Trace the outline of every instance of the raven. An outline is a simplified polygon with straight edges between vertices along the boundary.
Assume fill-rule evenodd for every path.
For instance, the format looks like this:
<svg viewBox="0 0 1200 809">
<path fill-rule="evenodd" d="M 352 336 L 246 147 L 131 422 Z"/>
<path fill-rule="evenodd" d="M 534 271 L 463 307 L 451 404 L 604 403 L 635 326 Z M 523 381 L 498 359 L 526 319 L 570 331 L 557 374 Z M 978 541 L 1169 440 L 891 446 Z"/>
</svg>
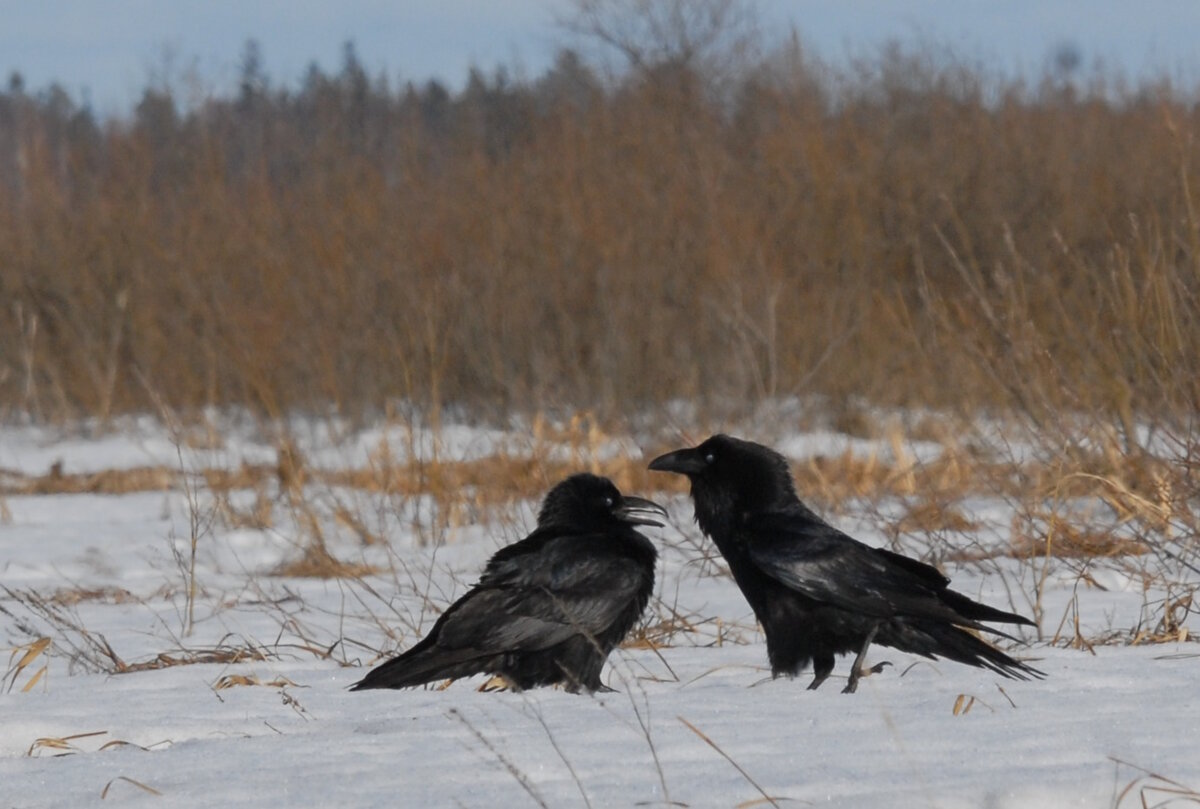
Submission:
<svg viewBox="0 0 1200 809">
<path fill-rule="evenodd" d="M 543 500 L 536 529 L 527 537 L 497 551 L 488 562 L 479 582 L 441 614 L 428 635 L 407 651 L 373 669 L 351 689 L 400 688 L 483 673 L 497 675 L 518 690 L 560 683 L 570 692 L 608 690 L 599 679 L 606 658 L 644 612 L 653 591 L 657 553 L 652 543 L 634 528 L 640 525 L 662 526 L 649 514 L 666 515 L 664 508 L 643 498 L 622 495 L 609 479 L 589 474 L 574 474 L 553 487 Z"/>
<path fill-rule="evenodd" d="M 795 676 L 812 660 L 814 677 L 808 689 L 817 689 L 833 670 L 835 655 L 858 652 L 843 693 L 854 693 L 863 671 L 863 661 L 871 642 L 934 659 L 941 657 L 990 670 L 1009 678 L 1043 677 L 1043 673 L 1010 657 L 967 630 L 984 631 L 1012 639 L 1009 635 L 981 624 L 985 621 L 1034 626 L 1022 616 L 986 606 L 948 588 L 949 580 L 933 567 L 885 549 L 869 547 L 829 525 L 798 498 L 785 457 L 763 445 L 719 434 L 696 446 L 662 455 L 648 464 L 651 470 L 675 472 L 689 477 L 696 521 L 725 557 L 735 581 L 764 629 L 773 676 Z M 886 662 L 869 670 L 879 672 Z"/>
</svg>

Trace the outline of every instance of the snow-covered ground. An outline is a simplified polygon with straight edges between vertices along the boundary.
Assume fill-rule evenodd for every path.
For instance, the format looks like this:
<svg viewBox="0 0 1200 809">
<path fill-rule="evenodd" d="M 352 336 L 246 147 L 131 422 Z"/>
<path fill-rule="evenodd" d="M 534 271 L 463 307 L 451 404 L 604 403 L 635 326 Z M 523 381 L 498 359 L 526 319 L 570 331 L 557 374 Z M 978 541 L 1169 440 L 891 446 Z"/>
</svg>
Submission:
<svg viewBox="0 0 1200 809">
<path fill-rule="evenodd" d="M 580 697 L 549 688 L 525 693 L 479 693 L 471 680 L 441 690 L 346 692 L 382 653 L 408 647 L 475 578 L 487 556 L 531 527 L 535 503 L 464 512 L 479 519 L 436 523 L 437 508 L 419 497 L 305 490 L 315 503 L 352 504 L 388 542 L 367 545 L 330 516 L 324 537 L 336 558 L 376 569 L 362 578 L 289 578 L 274 574 L 304 546 L 303 522 L 277 499 L 268 526 L 244 524 L 218 509 L 210 493 L 173 490 L 119 494 L 0 495 L 0 643 L 10 649 L 0 692 L 0 807 L 117 805 L 176 806 L 688 806 L 1009 807 L 1199 805 L 1200 647 L 1187 641 L 1134 645 L 1096 642 L 1153 626 L 1161 601 L 1197 585 L 1185 569 L 1146 579 L 1147 562 L 1096 561 L 1081 578 L 1079 562 L 997 560 L 945 567 L 957 590 L 1041 619 L 1041 628 L 1011 650 L 1049 674 L 1043 682 L 1015 682 L 956 664 L 924 661 L 877 647 L 870 658 L 896 664 L 844 696 L 836 680 L 811 693 L 801 681 L 769 680 L 763 640 L 734 584 L 706 556 L 684 496 L 656 494 L 673 512 L 670 526 L 646 531 L 663 549 L 651 626 L 675 619 L 660 648 L 630 647 L 613 653 L 605 678 L 618 692 Z M 275 461 L 273 442 L 246 431 L 177 449 L 170 432 L 146 420 L 97 438 L 26 428 L 0 429 L 0 469 L 11 475 L 43 474 L 56 462 L 68 473 L 160 465 L 193 469 Z M 571 451 L 500 431 L 445 426 L 437 435 L 382 429 L 313 436 L 307 457 L 329 468 L 363 466 L 385 440 L 396 456 L 443 454 L 458 458 Z M 818 433 L 786 436 L 778 445 L 792 455 L 871 451 L 855 438 Z M 994 536 L 1010 530 L 1013 515 L 1003 501 L 977 498 L 971 511 Z M 873 515 L 848 507 L 835 521 L 872 545 L 887 540 Z M 615 439 L 591 450 L 638 456 L 636 442 Z M 253 492 L 234 492 L 231 506 L 250 508 Z M 25 654 L 43 636 L 53 643 L 40 654 Z M 910 454 L 928 459 L 937 446 L 921 445 Z"/>
</svg>

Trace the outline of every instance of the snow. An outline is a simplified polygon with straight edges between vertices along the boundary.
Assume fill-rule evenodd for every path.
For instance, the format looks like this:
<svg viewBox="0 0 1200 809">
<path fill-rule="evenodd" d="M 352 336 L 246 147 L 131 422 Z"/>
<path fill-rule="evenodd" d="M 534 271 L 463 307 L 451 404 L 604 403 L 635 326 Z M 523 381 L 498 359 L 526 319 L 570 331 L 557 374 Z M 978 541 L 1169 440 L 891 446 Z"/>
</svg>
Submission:
<svg viewBox="0 0 1200 809">
<path fill-rule="evenodd" d="M 284 424 L 258 421 L 248 416 L 233 417 L 212 416 L 199 426 L 174 427 L 149 417 L 122 417 L 107 427 L 88 423 L 67 428 L 36 425 L 5 425 L 0 443 L 0 472 L 37 475 L 45 473 L 58 463 L 64 473 L 81 474 L 113 469 L 164 466 L 175 469 L 200 464 L 207 466 L 274 463 L 283 437 L 294 443 L 310 464 L 318 468 L 355 468 L 368 465 L 383 451 L 393 460 L 469 460 L 499 453 L 524 458 L 536 450 L 536 440 L 522 433 L 458 424 L 433 426 L 419 421 L 395 421 L 358 429 L 338 419 L 293 419 Z M 628 450 L 628 442 L 612 441 L 599 453 L 607 455 Z"/>
<path fill-rule="evenodd" d="M 347 692 L 377 658 L 414 643 L 447 604 L 471 585 L 488 555 L 532 526 L 535 503 L 521 503 L 440 532 L 428 525 L 433 504 L 346 492 L 338 496 L 376 518 L 387 545 L 364 545 L 347 532 L 326 531 L 329 550 L 342 561 L 372 564 L 379 572 L 357 579 L 297 579 L 274 574 L 305 545 L 302 524 L 279 508 L 269 529 L 213 520 L 196 540 L 194 624 L 189 635 L 187 613 L 192 517 L 215 503 L 207 491 L 194 501 L 173 490 L 125 494 L 0 495 L 0 643 L 11 649 L 50 636 L 55 646 L 17 673 L 14 651 L 0 693 L 0 807 L 78 807 L 105 799 L 121 806 L 765 806 L 764 793 L 783 805 L 857 807 L 1000 807 L 1135 806 L 1164 800 L 1171 781 L 1200 790 L 1200 761 L 1193 742 L 1200 711 L 1200 650 L 1193 643 L 1101 644 L 1096 639 L 1154 624 L 1168 581 L 1195 587 L 1182 573 L 1167 571 L 1148 584 L 1144 573 L 1155 561 L 1096 560 L 1081 581 L 1078 565 L 1000 559 L 945 567 L 958 590 L 1028 615 L 1040 608 L 1041 628 L 1010 649 L 1049 674 L 1045 681 L 1019 682 L 951 663 L 925 661 L 877 647 L 870 656 L 895 665 L 862 681 L 857 695 L 839 694 L 846 657 L 821 691 L 806 691 L 807 679 L 770 680 L 762 636 L 737 588 L 705 554 L 685 496 L 656 495 L 672 512 L 669 526 L 646 531 L 663 549 L 654 619 L 673 613 L 692 623 L 657 650 L 624 647 L 612 655 L 605 679 L 618 691 L 587 697 L 546 689 L 523 693 L 480 693 L 473 679 L 439 690 Z M 0 428 L 0 468 L 41 475 L 59 458 L 70 471 L 204 463 L 274 462 L 274 443 L 248 431 L 223 433 L 220 448 L 178 451 L 169 431 L 145 419 L 98 438 L 25 427 Z M 304 450 L 329 468 L 367 463 L 382 441 L 457 458 L 570 451 L 508 432 L 455 425 L 414 441 L 393 426 L 310 434 Z M 239 662 L 197 663 L 117 674 L 88 641 L 102 638 L 126 665 L 234 648 L 260 653 Z M 788 436 L 781 443 L 793 458 L 817 452 L 892 452 L 886 442 L 873 447 L 824 433 Z M 1002 501 L 977 498 L 969 504 L 984 533 L 1002 536 L 1014 517 Z M 872 545 L 887 539 L 870 514 L 848 508 L 835 521 Z M 613 437 L 597 451 L 637 455 L 636 444 Z M 28 691 L 22 690 L 43 665 L 47 672 Z"/>
</svg>

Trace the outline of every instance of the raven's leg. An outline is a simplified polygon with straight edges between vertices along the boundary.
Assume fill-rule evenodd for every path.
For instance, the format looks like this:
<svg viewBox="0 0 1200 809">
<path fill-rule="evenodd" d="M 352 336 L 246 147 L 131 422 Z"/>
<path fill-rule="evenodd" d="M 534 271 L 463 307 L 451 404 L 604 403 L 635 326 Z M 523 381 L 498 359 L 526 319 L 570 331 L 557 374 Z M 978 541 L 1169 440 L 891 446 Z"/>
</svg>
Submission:
<svg viewBox="0 0 1200 809">
<path fill-rule="evenodd" d="M 848 682 L 842 693 L 855 693 L 860 678 L 863 674 L 862 666 L 868 649 L 878 630 L 879 625 L 875 624 L 868 633 L 853 663 Z M 881 670 L 884 664 L 878 665 L 871 670 L 876 673 Z"/>
<path fill-rule="evenodd" d="M 600 677 L 607 655 L 600 652 L 593 641 L 589 641 L 590 645 L 585 649 L 586 655 L 580 660 L 559 660 L 557 664 L 563 676 L 563 687 L 570 693 L 610 693 L 616 691 L 602 683 Z"/>
<path fill-rule="evenodd" d="M 813 660 L 813 667 L 814 677 L 812 681 L 808 686 L 808 690 L 816 690 L 830 675 L 834 667 L 835 661 L 834 655 L 830 653 L 814 655 Z"/>
<path fill-rule="evenodd" d="M 601 682 L 598 676 L 594 676 L 582 682 L 574 679 L 568 678 L 563 681 L 563 688 L 569 693 L 577 694 L 581 692 L 594 693 L 616 693 L 616 689 L 609 687 Z"/>
</svg>

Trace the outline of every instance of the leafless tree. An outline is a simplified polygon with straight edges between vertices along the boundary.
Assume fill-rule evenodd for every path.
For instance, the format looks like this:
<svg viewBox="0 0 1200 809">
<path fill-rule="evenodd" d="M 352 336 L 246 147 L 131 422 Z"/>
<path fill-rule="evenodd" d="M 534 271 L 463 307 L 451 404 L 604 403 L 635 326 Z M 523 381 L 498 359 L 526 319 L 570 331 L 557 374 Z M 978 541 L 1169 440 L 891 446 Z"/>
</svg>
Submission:
<svg viewBox="0 0 1200 809">
<path fill-rule="evenodd" d="M 599 43 L 607 50 L 616 52 L 633 71 L 644 72 L 670 67 L 694 71 L 712 80 L 728 78 L 751 61 L 758 49 L 759 39 L 756 4 L 752 0 L 575 0 L 572 12 L 558 21 L 566 30 L 584 39 Z"/>
</svg>

